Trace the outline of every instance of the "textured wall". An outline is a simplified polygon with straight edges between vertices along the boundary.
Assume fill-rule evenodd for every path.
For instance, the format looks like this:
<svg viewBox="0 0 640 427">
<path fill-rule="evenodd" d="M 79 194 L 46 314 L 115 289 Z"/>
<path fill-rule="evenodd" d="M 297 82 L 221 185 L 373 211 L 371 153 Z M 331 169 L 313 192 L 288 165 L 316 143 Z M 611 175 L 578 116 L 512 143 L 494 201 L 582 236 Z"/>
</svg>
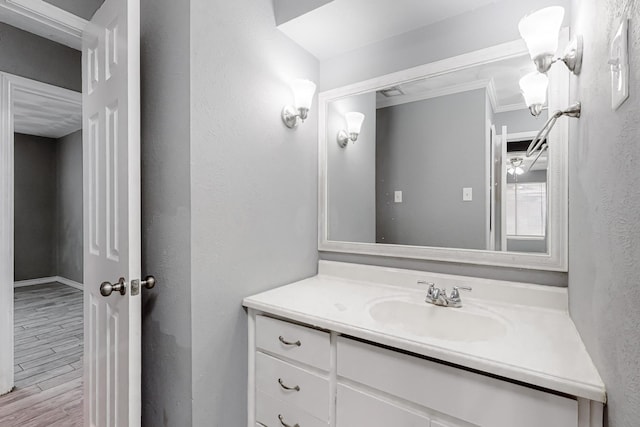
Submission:
<svg viewBox="0 0 640 427">
<path fill-rule="evenodd" d="M 142 396 L 143 426 L 191 426 L 191 312 L 190 165 L 189 130 L 190 88 L 189 65 L 190 60 L 189 39 L 189 1 L 141 0 L 141 8 L 142 139 L 141 146 L 142 168 L 142 261 L 144 274 L 153 274 L 159 282 L 154 290 L 143 290 L 142 358 Z"/>
<path fill-rule="evenodd" d="M 80 92 L 82 90 L 81 83 L 81 52 L 0 22 L 0 70 L 5 72 L 58 86 Z"/>
<path fill-rule="evenodd" d="M 640 169 L 637 163 L 640 156 L 640 3 L 633 0 L 575 0 L 574 5 L 573 33 L 584 35 L 584 65 L 581 75 L 573 80 L 573 98 L 583 102 L 583 117 L 572 122 L 570 148 L 570 227 L 569 290 L 571 315 L 606 385 L 608 394 L 607 425 L 611 427 L 635 427 L 640 425 L 640 193 Z M 622 15 L 631 18 L 629 38 L 631 69 L 630 99 L 617 111 L 611 111 L 610 104 L 608 45 Z"/>
<path fill-rule="evenodd" d="M 246 296 L 313 275 L 317 272 L 317 105 L 315 100 L 308 120 L 296 130 L 286 128 L 280 118 L 281 108 L 293 100 L 288 85 L 292 78 L 305 77 L 318 82 L 318 62 L 275 28 L 272 0 L 191 0 L 191 155 L 193 386 L 193 425 L 225 427 L 246 425 L 247 321 L 241 302 Z"/>
<path fill-rule="evenodd" d="M 470 91 L 398 105 L 377 110 L 376 149 L 376 205 L 377 241 L 381 243 L 476 249 L 486 249 L 487 209 L 485 197 L 488 179 L 485 175 L 486 125 L 486 97 L 484 89 Z M 473 189 L 473 200 L 468 202 L 462 201 L 462 190 L 465 186 Z M 394 203 L 394 190 L 403 190 L 403 203 Z"/>
<path fill-rule="evenodd" d="M 55 144 L 56 156 L 56 235 L 57 242 L 56 267 L 56 275 L 78 282 L 83 284 L 83 205 L 82 134 L 80 130 L 57 140 Z"/>
<path fill-rule="evenodd" d="M 14 182 L 15 198 L 14 203 L 15 231 L 14 244 L 15 252 L 14 267 L 14 281 L 55 276 L 57 272 L 56 265 L 56 150 L 55 140 L 27 135 L 15 134 L 15 144 L 14 161 L 15 169 Z"/>
<path fill-rule="evenodd" d="M 376 92 L 364 94 L 350 97 L 333 102 L 328 106 L 327 121 L 327 136 L 329 140 L 327 145 L 328 185 L 328 235 L 330 240 L 376 243 L 376 196 L 375 192 L 376 138 Z M 359 137 L 355 143 L 351 142 L 343 149 L 337 142 L 337 133 L 346 128 L 344 113 L 351 111 L 361 112 L 366 115 Z"/>
</svg>

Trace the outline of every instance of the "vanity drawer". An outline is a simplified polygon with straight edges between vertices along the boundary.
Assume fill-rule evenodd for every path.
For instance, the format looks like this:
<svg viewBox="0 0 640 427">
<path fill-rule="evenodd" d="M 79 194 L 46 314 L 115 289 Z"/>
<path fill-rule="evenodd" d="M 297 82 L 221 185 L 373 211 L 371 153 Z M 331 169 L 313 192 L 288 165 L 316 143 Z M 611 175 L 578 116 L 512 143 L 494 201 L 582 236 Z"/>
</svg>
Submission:
<svg viewBox="0 0 640 427">
<path fill-rule="evenodd" d="M 574 427 L 578 425 L 576 400 L 518 385 L 490 377 L 346 338 L 338 337 L 337 372 L 339 377 L 346 378 L 464 421 L 484 427 L 541 427 Z"/>
<path fill-rule="evenodd" d="M 297 424 L 300 427 L 327 427 L 328 423 L 320 420 L 314 417 L 310 414 L 292 405 L 286 403 L 276 398 L 270 396 L 258 390 L 256 396 L 256 421 L 261 424 L 267 427 L 281 427 L 285 424 L 292 427 Z"/>
<path fill-rule="evenodd" d="M 328 378 L 320 376 L 270 356 L 257 351 L 256 358 L 256 385 L 257 389 L 290 405 L 294 405 L 320 419 L 329 421 L 329 412 L 330 390 Z M 300 390 L 286 390 L 284 387 L 296 387 Z"/>
<path fill-rule="evenodd" d="M 330 354 L 330 342 L 329 333 L 260 315 L 256 319 L 256 346 L 260 349 L 327 371 L 329 370 Z"/>
<path fill-rule="evenodd" d="M 337 416 L 336 414 L 337 427 L 353 427 L 357 426 L 376 427 L 388 427 L 392 426 L 405 427 L 429 427 L 431 423 L 429 419 L 421 415 L 413 413 L 392 404 L 370 394 L 356 390 L 348 386 L 342 384 L 338 384 L 337 395 Z"/>
</svg>

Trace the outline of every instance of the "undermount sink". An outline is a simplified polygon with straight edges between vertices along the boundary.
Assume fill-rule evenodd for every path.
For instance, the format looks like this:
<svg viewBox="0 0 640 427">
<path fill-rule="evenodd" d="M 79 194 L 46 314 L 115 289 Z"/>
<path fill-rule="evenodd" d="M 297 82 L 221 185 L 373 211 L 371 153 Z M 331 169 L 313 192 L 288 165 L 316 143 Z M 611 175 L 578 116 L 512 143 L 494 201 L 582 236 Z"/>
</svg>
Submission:
<svg viewBox="0 0 640 427">
<path fill-rule="evenodd" d="M 461 308 L 442 307 L 422 302 L 412 300 L 407 297 L 381 300 L 370 304 L 369 313 L 373 320 L 407 333 L 418 336 L 435 338 L 440 340 L 473 342 L 474 341 L 485 341 L 502 337 L 507 333 L 507 322 L 490 312 L 471 304 L 467 304 Z"/>
</svg>

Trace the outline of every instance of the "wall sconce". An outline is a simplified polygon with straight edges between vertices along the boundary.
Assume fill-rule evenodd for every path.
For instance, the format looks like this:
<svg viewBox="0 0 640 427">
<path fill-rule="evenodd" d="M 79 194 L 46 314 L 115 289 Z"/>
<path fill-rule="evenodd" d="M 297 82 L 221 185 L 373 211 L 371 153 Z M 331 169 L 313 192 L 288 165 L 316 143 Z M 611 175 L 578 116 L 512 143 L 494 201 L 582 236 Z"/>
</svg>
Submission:
<svg viewBox="0 0 640 427">
<path fill-rule="evenodd" d="M 542 111 L 547 98 L 547 92 L 549 81 L 547 76 L 536 71 L 526 75 L 520 79 L 519 84 L 521 90 L 527 106 L 533 116 L 538 117 Z"/>
<path fill-rule="evenodd" d="M 528 15 L 521 19 L 518 26 L 520 34 L 525 41 L 531 57 L 537 68 L 540 73 L 545 73 L 550 69 L 551 65 L 559 60 L 563 61 L 568 68 L 576 75 L 580 74 L 582 64 L 583 46 L 582 36 L 575 37 L 568 45 L 562 58 L 554 58 L 556 52 L 558 48 L 558 41 L 559 33 L 564 17 L 564 8 L 560 6 L 553 6 L 541 9 Z"/>
<path fill-rule="evenodd" d="M 308 117 L 308 115 L 316 89 L 316 84 L 308 80 L 302 79 L 297 79 L 291 82 L 291 87 L 294 97 L 294 105 L 288 105 L 283 108 L 281 116 L 283 121 L 288 128 L 295 128 Z"/>
<path fill-rule="evenodd" d="M 338 143 L 342 148 L 346 147 L 349 141 L 355 142 L 360 134 L 362 125 L 365 118 L 364 114 L 357 112 L 345 112 L 345 117 L 347 124 L 347 130 L 342 130 L 339 132 L 337 137 Z"/>
</svg>

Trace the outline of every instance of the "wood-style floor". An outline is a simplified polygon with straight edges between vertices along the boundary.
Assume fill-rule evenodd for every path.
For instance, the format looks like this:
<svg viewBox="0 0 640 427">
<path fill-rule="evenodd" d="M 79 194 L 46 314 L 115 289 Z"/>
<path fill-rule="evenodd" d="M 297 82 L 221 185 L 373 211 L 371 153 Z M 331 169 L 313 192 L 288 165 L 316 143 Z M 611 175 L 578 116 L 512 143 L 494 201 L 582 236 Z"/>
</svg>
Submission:
<svg viewBox="0 0 640 427">
<path fill-rule="evenodd" d="M 15 325 L 15 389 L 10 393 L 0 397 L 0 427 L 65 427 L 82 426 L 82 409 L 83 303 L 82 291 L 57 283 L 16 288 L 14 313 Z"/>
</svg>

